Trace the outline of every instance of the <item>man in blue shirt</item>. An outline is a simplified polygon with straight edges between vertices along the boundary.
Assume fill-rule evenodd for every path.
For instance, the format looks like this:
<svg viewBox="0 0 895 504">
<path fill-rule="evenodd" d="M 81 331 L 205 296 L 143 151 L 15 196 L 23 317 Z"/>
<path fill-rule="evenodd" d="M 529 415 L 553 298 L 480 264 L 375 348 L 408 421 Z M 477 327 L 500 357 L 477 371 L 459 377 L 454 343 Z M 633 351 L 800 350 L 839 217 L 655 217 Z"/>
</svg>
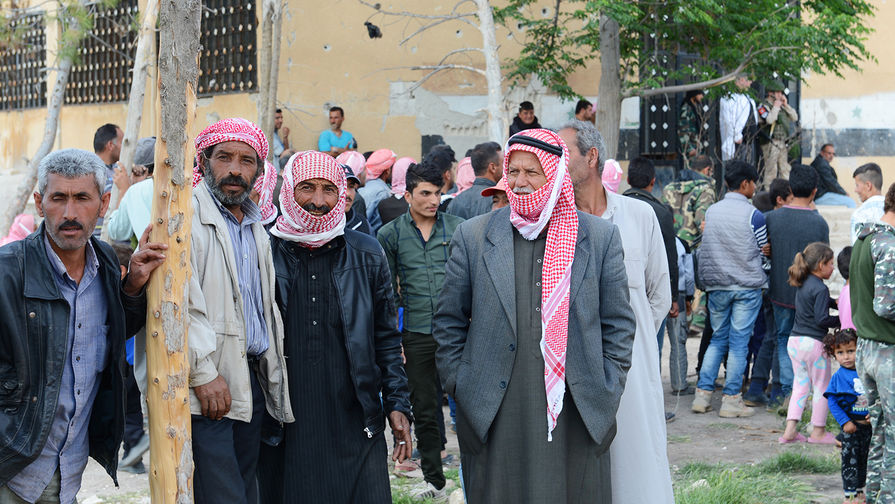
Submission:
<svg viewBox="0 0 895 504">
<path fill-rule="evenodd" d="M 321 133 L 318 142 L 318 150 L 322 152 L 327 153 L 335 157 L 348 150 L 355 150 L 357 147 L 357 143 L 352 134 L 341 129 L 344 118 L 344 112 L 342 108 L 336 106 L 329 109 L 329 116 L 330 130 L 326 130 Z"/>
<path fill-rule="evenodd" d="M 151 273 L 164 259 L 164 245 L 148 243 L 149 228 L 141 235 L 140 250 L 131 257 L 129 273 L 123 281 L 116 256 L 109 245 L 91 237 L 96 222 L 108 207 L 110 195 L 104 191 L 107 167 L 94 153 L 68 148 L 48 155 L 40 162 L 35 205 L 44 222 L 35 234 L 0 249 L 0 393 L 0 499 L 1 503 L 36 502 L 75 503 L 89 455 L 93 456 L 116 482 L 117 454 L 123 433 L 124 417 L 123 358 L 125 337 L 139 329 L 145 321 L 146 302 L 143 288 Z"/>
</svg>

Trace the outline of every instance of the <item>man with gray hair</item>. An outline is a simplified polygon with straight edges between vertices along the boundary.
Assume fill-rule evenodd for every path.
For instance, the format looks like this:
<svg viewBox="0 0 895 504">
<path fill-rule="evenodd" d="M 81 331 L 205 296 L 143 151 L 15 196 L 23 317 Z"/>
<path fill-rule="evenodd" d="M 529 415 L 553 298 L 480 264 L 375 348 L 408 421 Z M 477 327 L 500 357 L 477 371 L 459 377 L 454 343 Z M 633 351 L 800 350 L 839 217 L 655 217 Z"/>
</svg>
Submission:
<svg viewBox="0 0 895 504">
<path fill-rule="evenodd" d="M 44 221 L 38 230 L 25 239 L 0 248 L 0 426 L 0 503 L 46 502 L 74 503 L 89 454 L 95 458 L 116 482 L 117 454 L 123 436 L 124 414 L 124 339 L 138 330 L 145 321 L 146 302 L 143 288 L 151 273 L 164 259 L 164 244 L 148 243 L 149 227 L 142 234 L 140 251 L 130 260 L 128 276 L 122 279 L 116 254 L 109 245 L 90 236 L 95 225 L 108 206 L 110 195 L 104 192 L 107 168 L 96 154 L 74 148 L 50 153 L 39 165 L 38 191 L 34 193 L 35 207 Z"/>
<path fill-rule="evenodd" d="M 630 369 L 616 416 L 617 434 L 610 448 L 612 502 L 655 504 L 674 502 L 666 450 L 666 432 L 656 333 L 672 306 L 668 262 L 658 221 L 652 208 L 643 201 L 606 191 L 601 182 L 603 163 L 607 156 L 601 133 L 589 122 L 573 120 L 557 131 L 569 147 L 569 174 L 573 183 L 577 209 L 601 217 L 615 225 L 620 232 L 631 307 L 634 312 L 636 328 Z"/>
</svg>

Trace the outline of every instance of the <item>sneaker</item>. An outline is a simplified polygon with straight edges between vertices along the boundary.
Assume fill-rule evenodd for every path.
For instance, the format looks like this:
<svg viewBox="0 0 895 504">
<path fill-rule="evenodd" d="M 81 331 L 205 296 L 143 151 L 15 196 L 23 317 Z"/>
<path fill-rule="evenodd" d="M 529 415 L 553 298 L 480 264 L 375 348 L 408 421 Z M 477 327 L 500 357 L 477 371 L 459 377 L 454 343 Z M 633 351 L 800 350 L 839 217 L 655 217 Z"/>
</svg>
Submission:
<svg viewBox="0 0 895 504">
<path fill-rule="evenodd" d="M 751 407 L 764 406 L 768 403 L 768 397 L 765 395 L 764 390 L 767 384 L 766 380 L 752 380 L 748 389 L 743 395 L 744 404 Z"/>
<path fill-rule="evenodd" d="M 725 418 L 749 417 L 755 414 L 754 409 L 745 405 L 741 394 L 734 395 L 722 395 L 722 406 L 719 412 L 719 416 Z"/>
<path fill-rule="evenodd" d="M 672 389 L 671 394 L 675 396 L 694 395 L 696 388 L 692 386 L 688 386 L 683 389 L 679 390 L 673 390 Z"/>
<path fill-rule="evenodd" d="M 415 500 L 431 499 L 437 502 L 447 502 L 447 494 L 444 488 L 438 489 L 431 483 L 427 482 L 422 485 L 417 486 L 411 493 L 411 497 Z"/>
<path fill-rule="evenodd" d="M 675 418 L 675 413 L 666 411 L 665 414 L 665 419 L 666 423 L 668 423 L 672 422 Z"/>
<path fill-rule="evenodd" d="M 133 465 L 142 460 L 142 456 L 148 451 L 150 446 L 149 437 L 145 432 L 138 441 L 128 452 L 122 459 L 119 465 L 121 467 L 127 467 Z"/>
<path fill-rule="evenodd" d="M 695 397 L 690 409 L 696 413 L 704 413 L 709 411 L 712 409 L 711 404 L 712 391 L 708 391 L 700 389 L 697 389 L 695 393 Z"/>
</svg>

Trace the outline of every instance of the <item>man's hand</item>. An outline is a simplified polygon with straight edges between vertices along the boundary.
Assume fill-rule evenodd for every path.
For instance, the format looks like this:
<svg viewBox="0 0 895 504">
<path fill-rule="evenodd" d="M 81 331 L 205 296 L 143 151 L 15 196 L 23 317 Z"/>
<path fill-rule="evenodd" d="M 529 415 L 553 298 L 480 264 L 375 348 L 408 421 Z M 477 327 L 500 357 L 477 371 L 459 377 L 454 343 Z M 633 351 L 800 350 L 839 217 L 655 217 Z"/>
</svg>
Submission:
<svg viewBox="0 0 895 504">
<path fill-rule="evenodd" d="M 219 374 L 216 378 L 207 384 L 194 387 L 193 390 L 201 406 L 201 414 L 213 420 L 219 420 L 230 411 L 231 401 L 231 397 L 227 383 Z"/>
<path fill-rule="evenodd" d="M 287 140 L 290 133 L 290 129 L 286 126 L 282 126 L 279 131 L 280 131 L 283 140 Z"/>
<path fill-rule="evenodd" d="M 115 185 L 119 190 L 119 191 L 122 196 L 130 186 L 131 182 L 128 176 L 120 163 L 116 163 L 113 174 L 113 181 Z"/>
<path fill-rule="evenodd" d="M 151 223 L 142 234 L 139 243 L 139 250 L 132 255 L 128 269 L 128 274 L 123 289 L 125 293 L 130 296 L 137 296 L 141 291 L 147 282 L 151 274 L 157 267 L 163 263 L 166 257 L 163 252 L 169 245 L 161 243 L 149 243 L 149 235 L 152 228 Z"/>
<path fill-rule="evenodd" d="M 395 443 L 392 458 L 392 460 L 400 463 L 411 457 L 412 451 L 412 440 L 410 432 L 410 424 L 407 418 L 402 412 L 396 411 L 391 411 L 388 418 L 390 426 L 394 436 Z"/>
<path fill-rule="evenodd" d="M 842 426 L 842 430 L 845 432 L 850 434 L 856 432 L 856 426 L 854 422 L 850 421 L 847 422 L 847 423 Z"/>
<path fill-rule="evenodd" d="M 673 301 L 668 316 L 672 318 L 677 318 L 679 314 L 679 306 L 677 301 Z"/>
<path fill-rule="evenodd" d="M 686 300 L 686 315 L 689 317 L 692 313 L 692 302 L 688 300 L 687 302 Z"/>
<path fill-rule="evenodd" d="M 769 257 L 771 256 L 771 245 L 772 244 L 768 243 L 761 248 L 761 252 L 764 256 Z"/>
</svg>

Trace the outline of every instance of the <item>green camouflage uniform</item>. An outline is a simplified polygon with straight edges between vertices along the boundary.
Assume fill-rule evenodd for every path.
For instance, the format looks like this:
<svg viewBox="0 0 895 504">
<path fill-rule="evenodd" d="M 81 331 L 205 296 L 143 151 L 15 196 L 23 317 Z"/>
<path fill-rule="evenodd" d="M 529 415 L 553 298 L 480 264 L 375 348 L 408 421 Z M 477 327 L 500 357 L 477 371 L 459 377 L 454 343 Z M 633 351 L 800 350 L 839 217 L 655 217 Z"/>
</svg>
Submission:
<svg viewBox="0 0 895 504">
<path fill-rule="evenodd" d="M 702 153 L 701 128 L 702 121 L 693 107 L 685 103 L 681 108 L 678 123 L 678 129 L 679 143 L 683 159 L 686 163 L 685 167 L 689 167 L 689 160 Z M 689 155 L 692 151 L 696 152 L 693 156 Z"/>
<path fill-rule="evenodd" d="M 693 174 L 693 180 L 683 180 L 671 183 L 665 186 L 662 195 L 663 202 L 671 207 L 673 211 L 675 232 L 679 238 L 687 244 L 690 250 L 694 250 L 701 241 L 702 233 L 701 226 L 705 219 L 705 214 L 709 206 L 715 203 L 714 181 L 710 178 L 687 169 L 688 173 Z"/>
<path fill-rule="evenodd" d="M 857 354 L 857 370 L 864 386 L 869 405 L 869 413 L 872 429 L 872 435 L 867 467 L 866 495 L 868 504 L 895 504 L 895 379 L 895 341 L 890 340 L 894 331 L 882 331 L 878 334 L 867 334 L 866 327 L 857 323 L 859 335 Z M 895 322 L 895 236 L 895 228 L 883 223 L 873 223 L 864 227 L 860 234 L 854 250 L 866 253 L 866 244 L 861 240 L 869 240 L 870 258 L 873 264 L 873 312 L 883 320 Z"/>
<path fill-rule="evenodd" d="M 767 187 L 773 179 L 778 177 L 788 179 L 791 168 L 788 161 L 788 155 L 790 146 L 795 140 L 797 113 L 792 107 L 787 104 L 782 106 L 775 106 L 775 100 L 769 96 L 760 105 L 758 109 L 760 131 L 759 140 L 764 161 L 761 187 Z"/>
</svg>

